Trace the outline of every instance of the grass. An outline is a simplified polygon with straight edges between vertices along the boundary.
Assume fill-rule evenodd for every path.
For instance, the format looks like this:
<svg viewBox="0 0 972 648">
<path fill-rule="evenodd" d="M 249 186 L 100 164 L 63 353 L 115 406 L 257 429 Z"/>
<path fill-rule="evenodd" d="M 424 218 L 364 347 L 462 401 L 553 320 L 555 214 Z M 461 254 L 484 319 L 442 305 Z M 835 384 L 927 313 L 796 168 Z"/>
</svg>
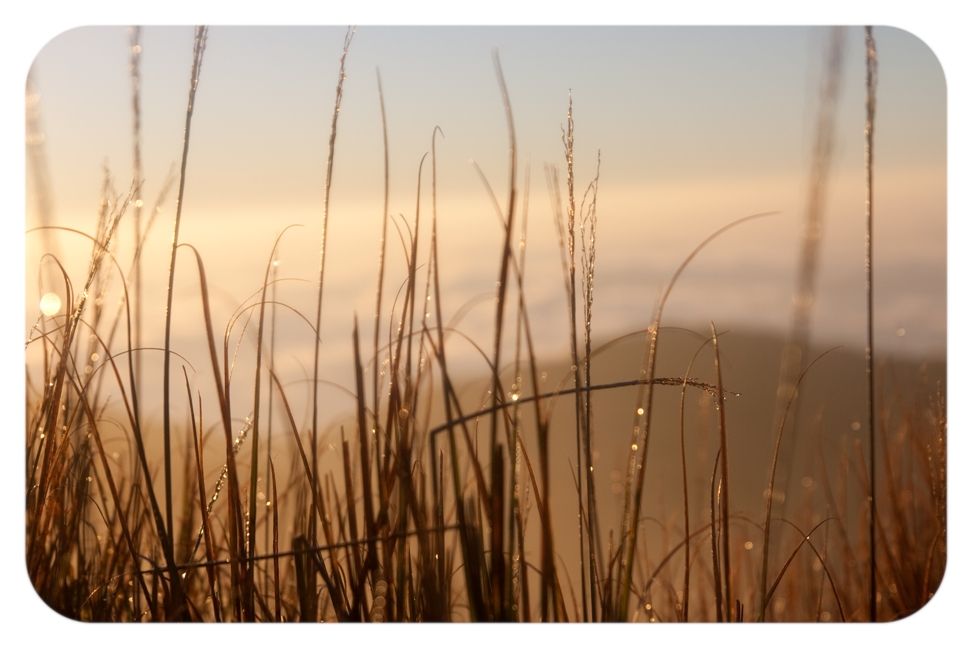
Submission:
<svg viewBox="0 0 972 648">
<path fill-rule="evenodd" d="M 389 168 L 385 130 L 385 193 L 371 356 L 366 358 L 356 318 L 350 342 L 354 352 L 353 410 L 340 430 L 337 465 L 322 462 L 318 388 L 330 191 L 346 58 L 354 35 L 349 29 L 342 49 L 328 151 L 315 321 L 277 299 L 276 246 L 270 248 L 262 286 L 229 322 L 219 346 L 203 258 L 179 237 L 195 90 L 200 81 L 207 31 L 199 27 L 196 37 L 168 276 L 160 466 L 149 460 L 160 440 L 147 420 L 140 365 L 142 248 L 152 223 L 136 226 L 134 262 L 127 271 L 118 264 L 117 224 L 140 206 L 139 89 L 133 85 L 135 179 L 128 195 L 105 199 L 93 237 L 91 261 L 79 292 L 57 260 L 67 313 L 39 316 L 26 344 L 41 360 L 27 367 L 26 494 L 26 565 L 35 590 L 52 609 L 73 620 L 114 621 L 885 621 L 910 615 L 927 603 L 942 580 L 945 562 L 945 404 L 942 387 L 874 388 L 869 447 L 846 447 L 843 453 L 818 452 L 820 497 L 774 518 L 777 467 L 802 382 L 829 359 L 824 354 L 807 363 L 807 313 L 796 309 L 789 356 L 784 355 L 763 517 L 752 520 L 730 499 L 729 456 L 736 453 L 721 365 L 726 341 L 713 323 L 698 339 L 697 352 L 678 360 L 685 374 L 659 375 L 659 357 L 669 339 L 661 321 L 665 303 L 685 267 L 724 232 L 765 214 L 739 219 L 706 238 L 672 275 L 645 330 L 640 367 L 624 381 L 596 382 L 596 357 L 631 339 L 594 346 L 593 325 L 599 171 L 577 203 L 571 102 L 563 134 L 567 190 L 556 167 L 546 167 L 547 184 L 559 239 L 570 336 L 569 372 L 550 390 L 534 346 L 524 287 L 529 169 L 520 194 L 514 115 L 497 55 L 495 65 L 508 124 L 509 192 L 500 200 L 482 177 L 503 225 L 491 349 L 479 349 L 487 377 L 478 406 L 469 402 L 448 363 L 453 328 L 442 316 L 437 232 L 435 135 L 431 139 L 432 225 L 421 219 L 418 199 L 413 221 L 399 229 L 406 262 L 402 278 L 386 267 Z M 169 347 L 178 255 L 191 254 L 201 301 L 200 333 L 208 342 L 208 363 L 217 403 L 204 402 L 182 367 L 189 415 L 178 422 L 171 361 L 189 363 Z M 646 515 L 652 440 L 665 389 L 678 393 L 680 504 L 659 522 Z M 611 392 L 635 401 L 617 519 L 595 477 L 595 435 L 607 436 L 595 396 Z M 309 424 L 300 424 L 291 403 L 296 393 L 275 373 L 275 313 L 283 307 L 299 315 L 314 334 Z M 253 400 L 230 399 L 239 347 L 232 348 L 232 329 L 255 318 Z M 685 440 L 691 415 L 718 451 L 703 470 L 691 472 Z M 829 114 L 821 111 L 813 186 L 818 204 L 825 185 Z M 805 241 L 799 294 L 812 294 L 814 245 Z M 122 282 L 123 305 L 113 314 L 100 299 L 113 277 Z M 552 465 L 570 461 L 575 492 L 555 489 Z M 397 278 L 402 283 L 391 314 L 382 315 L 383 293 Z M 557 548 L 576 541 L 578 564 L 565 564 Z M 132 77 L 138 81 L 138 31 L 132 34 Z M 573 416 L 555 418 L 555 403 L 567 396 Z M 711 379 L 696 377 L 711 345 Z M 429 230 L 429 258 L 419 259 L 419 237 Z M 706 483 L 702 501 L 690 496 L 689 481 Z M 551 441 L 573 435 L 572 457 Z M 868 125 L 874 118 L 874 85 L 869 82 Z M 878 381 L 869 343 L 867 376 Z M 108 451 L 109 444 L 129 448 L 127 459 Z M 810 205 L 807 228 L 819 219 L 819 206 Z M 708 405 L 715 404 L 716 418 L 702 425 Z M 104 358 L 93 372 L 84 358 Z M 703 397 L 693 414 L 691 392 Z M 869 30 L 868 60 L 876 62 Z"/>
</svg>

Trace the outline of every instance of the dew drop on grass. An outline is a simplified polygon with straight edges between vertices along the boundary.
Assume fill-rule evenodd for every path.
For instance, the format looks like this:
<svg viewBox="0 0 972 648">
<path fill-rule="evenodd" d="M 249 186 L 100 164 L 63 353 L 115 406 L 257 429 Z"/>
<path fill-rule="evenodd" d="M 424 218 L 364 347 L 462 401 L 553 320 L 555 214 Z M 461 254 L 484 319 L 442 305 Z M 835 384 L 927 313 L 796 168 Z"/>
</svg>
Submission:
<svg viewBox="0 0 972 648">
<path fill-rule="evenodd" d="M 637 414 L 640 416 L 644 414 L 645 411 L 644 408 L 640 407 L 637 410 Z"/>
<path fill-rule="evenodd" d="M 752 542 L 751 541 L 747 541 L 744 545 L 744 546 L 747 551 L 752 550 L 753 546 L 754 546 Z"/>
</svg>

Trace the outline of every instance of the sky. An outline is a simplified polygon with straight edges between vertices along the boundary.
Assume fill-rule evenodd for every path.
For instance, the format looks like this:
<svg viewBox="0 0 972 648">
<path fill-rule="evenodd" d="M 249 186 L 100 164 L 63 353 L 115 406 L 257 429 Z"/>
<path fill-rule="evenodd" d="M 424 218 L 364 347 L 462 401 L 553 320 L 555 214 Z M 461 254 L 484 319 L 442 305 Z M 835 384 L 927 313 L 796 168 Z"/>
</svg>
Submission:
<svg viewBox="0 0 972 648">
<path fill-rule="evenodd" d="M 568 204 L 562 131 L 570 105 L 574 123 L 575 194 L 579 213 L 585 188 L 598 176 L 593 346 L 647 327 L 665 283 L 699 243 L 735 219 L 758 213 L 771 214 L 726 233 L 707 247 L 684 272 L 666 304 L 664 324 L 695 328 L 746 329 L 785 335 L 790 323 L 825 55 L 837 37 L 844 53 L 811 323 L 811 341 L 819 346 L 866 346 L 863 246 L 863 28 L 848 28 L 836 37 L 823 27 L 362 27 L 353 32 L 339 114 L 328 216 L 321 346 L 324 408 L 333 426 L 352 405 L 346 389 L 354 385 L 351 337 L 356 315 L 363 340 L 371 340 L 382 227 L 384 172 L 379 73 L 388 131 L 390 196 L 382 338 L 386 339 L 406 265 L 401 238 L 418 227 L 420 263 L 430 258 L 432 160 L 424 159 L 437 126 L 435 181 L 443 318 L 474 343 L 455 338 L 448 350 L 452 371 L 472 375 L 485 371 L 480 349 L 490 352 L 494 327 L 493 302 L 504 233 L 490 194 L 504 205 L 509 187 L 509 135 L 493 55 L 498 59 L 510 98 L 517 156 L 516 236 L 526 221 L 525 294 L 538 357 L 551 360 L 569 353 L 569 313 L 547 169 L 559 171 L 561 204 Z M 291 389 L 298 420 L 307 420 L 306 380 L 313 372 L 312 355 L 328 138 L 345 27 L 216 27 L 209 32 L 193 113 L 179 241 L 195 247 L 205 264 L 217 337 L 259 289 L 271 257 L 279 264 L 276 300 L 293 308 L 277 313 L 274 370 Z M 945 88 L 943 70 L 925 43 L 902 29 L 876 28 L 880 67 L 875 172 L 875 352 L 923 359 L 944 357 L 946 335 Z M 65 291 L 52 259 L 60 260 L 78 288 L 86 274 L 91 244 L 79 234 L 29 229 L 46 223 L 93 233 L 106 171 L 110 197 L 124 197 L 133 179 L 129 35 L 124 27 L 82 27 L 60 34 L 40 50 L 30 70 L 43 158 L 31 166 L 28 186 L 25 331 L 37 321 L 40 296 Z M 150 206 L 181 157 L 193 37 L 192 27 L 147 27 L 139 40 L 142 199 Z M 185 247 L 176 266 L 171 347 L 185 358 L 194 391 L 211 386 L 196 270 Z M 176 190 L 162 203 L 143 252 L 144 347 L 163 347 L 166 287 Z M 229 329 L 237 375 L 252 375 L 255 325 L 245 329 L 244 317 Z M 115 256 L 126 270 L 134 253 L 131 213 L 116 232 Z M 148 392 L 161 393 L 161 352 L 141 352 Z M 35 169 L 45 172 L 49 214 L 37 209 Z M 118 304 L 120 279 L 102 298 Z M 505 348 L 515 345 L 511 308 Z M 251 389 L 239 379 L 240 399 Z"/>
<path fill-rule="evenodd" d="M 543 164 L 564 167 L 560 128 L 565 121 L 568 89 L 573 99 L 578 187 L 592 180 L 601 151 L 595 327 L 606 338 L 645 326 L 661 285 L 700 241 L 733 219 L 767 210 L 778 213 L 736 229 L 706 248 L 682 278 L 665 311 L 672 321 L 785 330 L 789 317 L 826 31 L 817 29 L 715 28 L 358 28 L 351 46 L 338 131 L 325 285 L 327 358 L 347 350 L 353 310 L 370 326 L 381 223 L 382 148 L 375 68 L 381 71 L 391 153 L 391 213 L 414 219 L 419 162 L 437 125 L 444 135 L 436 141 L 439 221 L 447 314 L 491 290 L 498 267 L 501 227 L 471 160 L 476 161 L 498 195 L 507 191 L 508 136 L 491 54 L 496 46 L 513 107 L 521 174 L 530 164 L 527 293 L 534 325 L 551 332 L 548 351 L 557 353 L 567 323 L 557 246 Z M 319 249 L 324 166 L 343 27 L 275 29 L 221 28 L 214 21 L 200 78 L 180 238 L 199 248 L 224 319 L 258 288 L 276 235 L 291 223 L 303 225 L 284 234 L 278 257 L 282 274 L 313 282 Z M 876 276 L 876 308 L 878 348 L 916 356 L 944 354 L 946 336 L 945 83 L 936 55 L 907 30 L 875 28 L 880 64 L 876 161 Z M 41 99 L 41 119 L 56 222 L 91 231 L 106 159 L 120 192 L 131 179 L 131 122 L 125 29 L 75 28 L 40 48 L 30 71 Z M 845 62 L 813 328 L 821 343 L 862 343 L 862 180 L 863 47 L 860 27 L 845 31 Z M 150 202 L 181 151 L 192 37 L 191 27 L 144 29 L 142 42 L 143 146 L 146 202 Z M 26 237 L 25 323 L 32 324 L 39 295 L 34 234 Z M 174 195 L 169 195 L 145 262 L 166 264 Z M 198 316 L 194 277 L 183 264 L 175 311 Z M 463 326 L 480 340 L 489 327 L 489 308 L 472 309 Z M 313 286 L 293 280 L 285 297 L 309 312 Z M 85 258 L 62 236 L 60 252 L 83 273 Z M 199 324 L 177 316 L 176 339 L 193 339 Z M 427 165 L 422 186 L 422 218 L 431 211 Z M 346 383 L 347 373 L 335 359 L 333 378 Z M 24 226 L 37 223 L 28 200 Z"/>
<path fill-rule="evenodd" d="M 446 317 L 491 288 L 497 274 L 502 229 L 473 161 L 499 196 L 508 192 L 508 139 L 492 55 L 498 54 L 512 105 L 519 166 L 517 185 L 529 216 L 527 292 L 535 327 L 562 341 L 568 317 L 545 172 L 548 164 L 566 174 L 561 136 L 569 99 L 573 104 L 577 201 L 599 168 L 595 332 L 605 340 L 646 326 L 660 288 L 697 244 L 731 220 L 763 211 L 776 214 L 726 235 L 698 258 L 673 294 L 668 313 L 674 321 L 785 331 L 789 320 L 827 32 L 823 28 L 359 27 L 349 52 L 335 151 L 325 283 L 330 338 L 346 348 L 353 312 L 372 313 L 382 212 L 383 156 L 376 69 L 381 73 L 389 139 L 391 196 L 389 211 L 415 221 L 417 170 L 437 125 L 437 195 Z M 196 246 L 229 313 L 259 288 L 274 237 L 290 225 L 301 226 L 282 238 L 278 256 L 282 276 L 310 280 L 316 278 L 328 136 L 344 28 L 214 27 L 210 33 L 195 106 L 180 240 Z M 880 70 L 876 155 L 875 297 L 878 347 L 916 356 L 943 356 L 945 349 L 945 84 L 940 65 L 926 45 L 904 30 L 877 28 Z M 106 167 L 115 192 L 125 192 L 132 177 L 128 36 L 122 27 L 85 27 L 62 33 L 41 50 L 30 70 L 40 107 L 54 222 L 91 232 Z M 863 344 L 863 29 L 843 34 L 845 55 L 813 326 L 820 343 Z M 151 202 L 181 154 L 193 30 L 175 27 L 145 29 L 141 42 L 143 198 Z M 166 202 L 146 252 L 147 294 L 163 295 L 174 195 Z M 420 259 L 428 256 L 431 168 L 424 168 L 419 229 Z M 84 271 L 88 247 L 62 234 L 55 244 Z M 490 332 L 489 308 L 481 308 L 468 321 L 474 338 Z M 27 237 L 29 276 L 46 237 L 35 233 Z M 175 336 L 198 337 L 195 319 L 178 318 Z M 197 298 L 190 288 L 176 294 L 175 312 L 185 312 Z M 36 317 L 35 301 L 50 287 L 30 286 L 26 320 Z M 159 336 L 162 318 L 149 316 L 148 338 Z M 303 303 L 314 294 L 305 284 L 292 298 Z M 403 268 L 401 257 L 390 257 L 390 271 Z M 28 207 L 27 225 L 40 222 Z M 123 223 L 119 240 L 131 240 Z M 131 258 L 122 242 L 119 258 Z"/>
</svg>

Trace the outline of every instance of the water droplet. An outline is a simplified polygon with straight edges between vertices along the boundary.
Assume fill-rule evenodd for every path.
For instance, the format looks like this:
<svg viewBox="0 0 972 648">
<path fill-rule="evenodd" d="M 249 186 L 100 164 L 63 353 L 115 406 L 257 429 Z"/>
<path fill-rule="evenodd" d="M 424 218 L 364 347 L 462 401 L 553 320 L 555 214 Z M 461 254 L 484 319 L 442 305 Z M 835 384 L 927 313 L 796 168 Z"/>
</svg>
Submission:
<svg viewBox="0 0 972 648">
<path fill-rule="evenodd" d="M 751 541 L 747 541 L 744 545 L 744 546 L 747 551 L 752 549 L 754 545 L 753 544 Z"/>
<path fill-rule="evenodd" d="M 637 414 L 640 416 L 644 414 L 645 411 L 644 408 L 640 407 L 637 410 Z"/>
<path fill-rule="evenodd" d="M 636 443 L 631 445 L 631 449 L 632 451 L 636 451 L 638 449 L 638 445 Z"/>
</svg>

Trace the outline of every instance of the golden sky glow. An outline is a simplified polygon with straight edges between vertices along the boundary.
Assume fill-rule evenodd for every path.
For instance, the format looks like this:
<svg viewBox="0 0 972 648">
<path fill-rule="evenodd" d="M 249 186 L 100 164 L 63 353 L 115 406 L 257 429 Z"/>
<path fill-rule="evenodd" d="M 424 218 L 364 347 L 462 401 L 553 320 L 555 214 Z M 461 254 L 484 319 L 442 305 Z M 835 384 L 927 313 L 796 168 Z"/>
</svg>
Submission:
<svg viewBox="0 0 972 648">
<path fill-rule="evenodd" d="M 359 28 L 352 43 L 337 138 L 327 282 L 345 306 L 335 305 L 328 325 L 342 340 L 350 329 L 351 311 L 370 311 L 380 235 L 383 162 L 376 71 L 381 72 L 388 123 L 391 164 L 391 212 L 414 221 L 418 168 L 436 125 L 444 132 L 436 148 L 439 227 L 444 247 L 447 314 L 491 287 L 501 238 L 499 222 L 472 161 L 478 164 L 498 195 L 507 191 L 507 132 L 490 52 L 497 47 L 512 104 L 518 149 L 520 198 L 527 197 L 524 172 L 530 169 L 527 292 L 539 304 L 534 315 L 549 328 L 565 327 L 557 246 L 544 172 L 547 163 L 564 169 L 561 136 L 570 91 L 574 104 L 576 177 L 580 191 L 593 179 L 600 151 L 598 305 L 594 328 L 607 338 L 644 326 L 660 286 L 695 245 L 727 222 L 751 213 L 773 211 L 779 214 L 725 236 L 697 259 L 674 294 L 669 318 L 784 330 L 807 191 L 814 123 L 828 32 L 809 28 L 466 28 Z M 343 28 L 212 28 L 194 113 L 181 240 L 199 248 L 229 313 L 258 288 L 272 239 L 288 225 L 302 225 L 281 240 L 282 272 L 293 279 L 312 280 L 317 259 L 327 136 Z M 878 339 L 899 352 L 942 354 L 945 340 L 945 91 L 943 74 L 931 50 L 902 29 L 876 30 L 881 60 L 876 152 L 876 272 L 905 280 L 877 284 Z M 38 94 L 55 221 L 91 232 L 106 163 L 116 192 L 125 192 L 131 177 L 131 119 L 127 36 L 123 27 L 74 29 L 55 38 L 38 55 L 31 73 Z M 862 207 L 863 44 L 860 29 L 847 29 L 814 326 L 822 340 L 857 343 L 863 336 Z M 192 30 L 187 28 L 147 28 L 140 51 L 144 199 L 152 203 L 181 148 Z M 153 229 L 145 262 L 165 264 L 175 197 L 170 195 Z M 423 178 L 421 209 L 431 215 L 429 164 Z M 37 256 L 28 258 L 28 303 L 35 304 L 33 281 Z M 428 220 L 420 227 L 421 251 L 428 241 Z M 60 235 L 63 254 L 79 244 Z M 28 225 L 38 221 L 29 204 Z"/>
</svg>

